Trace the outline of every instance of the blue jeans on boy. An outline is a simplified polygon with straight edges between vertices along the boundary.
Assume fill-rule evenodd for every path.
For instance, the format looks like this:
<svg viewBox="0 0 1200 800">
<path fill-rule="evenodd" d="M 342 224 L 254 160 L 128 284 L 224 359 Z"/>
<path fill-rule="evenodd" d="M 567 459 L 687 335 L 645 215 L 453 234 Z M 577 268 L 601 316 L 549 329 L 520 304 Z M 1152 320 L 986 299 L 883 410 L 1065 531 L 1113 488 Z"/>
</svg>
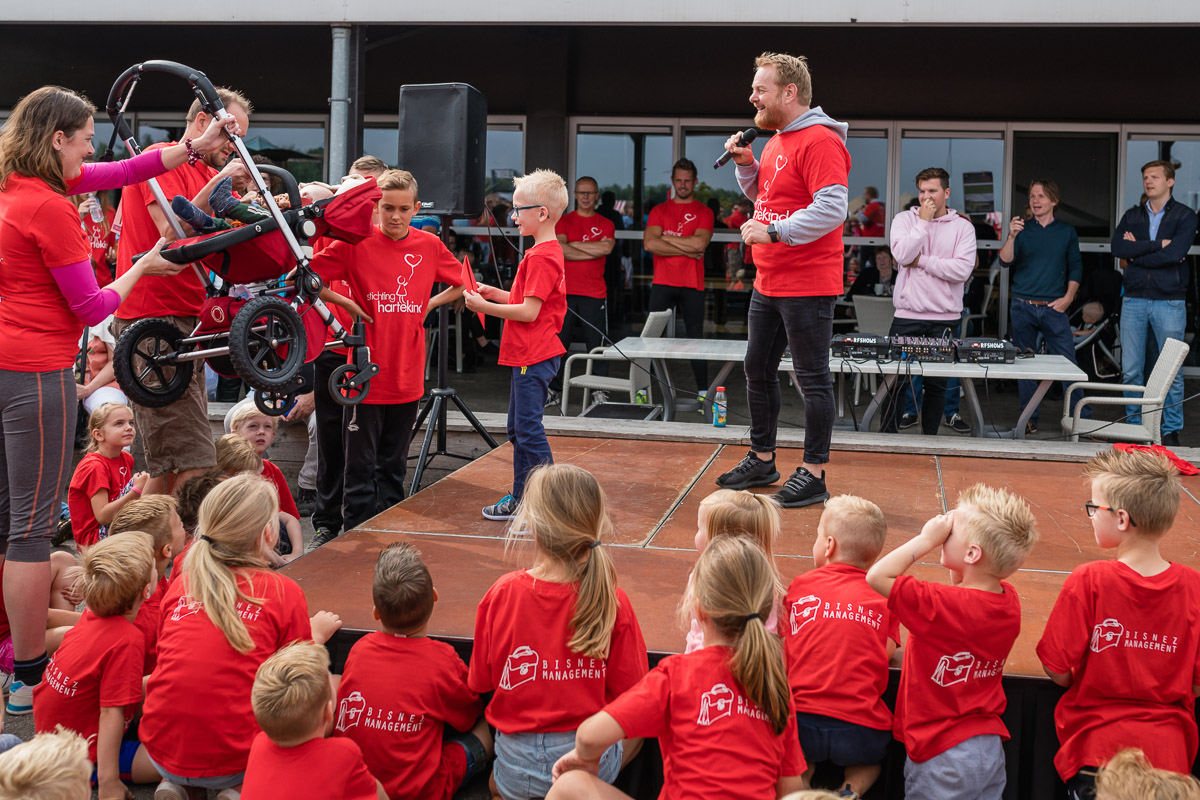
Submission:
<svg viewBox="0 0 1200 800">
<path fill-rule="evenodd" d="M 1123 297 L 1120 323 L 1123 383 L 1144 386 L 1146 348 L 1148 331 L 1153 333 L 1159 351 L 1168 337 L 1183 341 L 1186 324 L 1186 300 L 1158 300 L 1128 297 Z M 1166 406 L 1163 410 L 1161 427 L 1164 434 L 1181 431 L 1183 426 L 1184 379 L 1181 370 L 1176 376 L 1167 394 Z M 1129 423 L 1140 424 L 1143 406 L 1130 405 L 1125 407 Z"/>
<path fill-rule="evenodd" d="M 1044 339 L 1048 353 L 1065 356 L 1072 364 L 1077 364 L 1074 346 L 1074 338 L 1067 315 L 1046 305 L 1035 305 L 1013 298 L 1010 308 L 1010 320 L 1014 345 L 1021 351 L 1036 349 L 1039 331 Z M 1037 382 L 1030 380 L 1018 381 L 1019 398 L 1022 409 L 1027 405 L 1036 390 Z M 1082 390 L 1077 390 L 1071 394 L 1070 409 L 1082 398 Z M 1036 426 L 1040 409 L 1034 409 L 1029 421 Z M 1064 392 L 1069 384 L 1063 382 Z"/>
<path fill-rule="evenodd" d="M 532 365 L 521 367 L 512 367 L 509 408 L 507 422 L 507 434 L 513 449 L 513 466 L 514 476 L 512 494 L 518 501 L 522 498 L 524 486 L 529 473 L 538 465 L 554 463 L 546 435 L 543 422 L 543 412 L 548 394 L 549 383 L 557 373 L 560 359 L 556 356 Z"/>
</svg>

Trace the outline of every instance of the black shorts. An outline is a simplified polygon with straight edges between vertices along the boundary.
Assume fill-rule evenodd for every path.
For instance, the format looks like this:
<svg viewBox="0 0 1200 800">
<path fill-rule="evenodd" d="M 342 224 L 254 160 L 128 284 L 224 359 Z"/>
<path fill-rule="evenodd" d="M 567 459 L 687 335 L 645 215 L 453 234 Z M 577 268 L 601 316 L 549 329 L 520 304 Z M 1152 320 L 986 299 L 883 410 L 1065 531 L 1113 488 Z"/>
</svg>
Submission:
<svg viewBox="0 0 1200 800">
<path fill-rule="evenodd" d="M 798 712 L 796 716 L 800 744 L 805 759 L 810 765 L 829 760 L 840 767 L 876 764 L 884 760 L 889 745 L 893 738 L 891 730 L 877 730 L 823 715 Z"/>
</svg>

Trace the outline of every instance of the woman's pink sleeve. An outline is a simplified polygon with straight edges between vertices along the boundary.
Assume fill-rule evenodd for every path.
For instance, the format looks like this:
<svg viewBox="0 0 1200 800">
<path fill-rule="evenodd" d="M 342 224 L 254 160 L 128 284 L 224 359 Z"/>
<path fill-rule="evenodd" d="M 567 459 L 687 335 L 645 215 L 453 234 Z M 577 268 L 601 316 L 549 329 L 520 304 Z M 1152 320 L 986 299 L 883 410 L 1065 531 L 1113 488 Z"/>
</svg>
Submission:
<svg viewBox="0 0 1200 800">
<path fill-rule="evenodd" d="M 162 149 L 157 149 L 122 161 L 85 163 L 80 177 L 68 185 L 68 194 L 73 195 L 118 188 L 143 182 L 166 172 L 162 162 Z"/>
<path fill-rule="evenodd" d="M 71 310 L 84 325 L 92 326 L 101 322 L 115 311 L 121 302 L 120 296 L 114 289 L 98 287 L 91 261 L 81 261 L 73 264 L 50 269 L 51 274 Z"/>
</svg>

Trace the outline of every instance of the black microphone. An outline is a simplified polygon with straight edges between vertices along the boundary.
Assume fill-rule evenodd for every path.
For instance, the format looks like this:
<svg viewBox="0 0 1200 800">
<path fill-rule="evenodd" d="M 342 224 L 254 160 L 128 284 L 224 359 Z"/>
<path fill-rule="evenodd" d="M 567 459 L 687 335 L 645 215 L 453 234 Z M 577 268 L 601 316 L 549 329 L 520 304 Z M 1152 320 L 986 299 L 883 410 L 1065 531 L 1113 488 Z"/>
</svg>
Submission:
<svg viewBox="0 0 1200 800">
<path fill-rule="evenodd" d="M 759 131 L 755 128 L 749 128 L 741 134 L 737 143 L 737 147 L 745 147 L 751 144 L 757 137 Z M 714 164 L 714 169 L 718 169 L 728 162 L 732 158 L 733 153 L 729 151 L 724 151 Z"/>
</svg>

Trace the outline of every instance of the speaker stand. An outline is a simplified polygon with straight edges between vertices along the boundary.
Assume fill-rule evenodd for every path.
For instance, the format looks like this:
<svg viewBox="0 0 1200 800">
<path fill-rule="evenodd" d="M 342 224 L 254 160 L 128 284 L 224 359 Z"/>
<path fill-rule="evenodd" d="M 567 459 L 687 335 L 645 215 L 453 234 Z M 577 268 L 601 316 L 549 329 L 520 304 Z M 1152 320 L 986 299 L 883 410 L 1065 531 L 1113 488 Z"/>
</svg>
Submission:
<svg viewBox="0 0 1200 800">
<path fill-rule="evenodd" d="M 483 426 L 454 388 L 448 386 L 448 304 L 443 304 L 438 309 L 438 386 L 430 392 L 430 397 L 419 413 L 414 425 L 414 437 L 424 422 L 429 419 L 407 496 L 412 497 L 419 489 L 423 473 L 435 457 L 442 456 L 471 461 L 471 456 L 448 452 L 447 447 L 447 413 L 450 403 L 454 404 L 484 441 L 493 449 L 499 445 Z M 444 244 L 448 231 L 448 218 L 442 217 L 442 235 Z M 436 450 L 430 451 L 436 433 Z"/>
</svg>

